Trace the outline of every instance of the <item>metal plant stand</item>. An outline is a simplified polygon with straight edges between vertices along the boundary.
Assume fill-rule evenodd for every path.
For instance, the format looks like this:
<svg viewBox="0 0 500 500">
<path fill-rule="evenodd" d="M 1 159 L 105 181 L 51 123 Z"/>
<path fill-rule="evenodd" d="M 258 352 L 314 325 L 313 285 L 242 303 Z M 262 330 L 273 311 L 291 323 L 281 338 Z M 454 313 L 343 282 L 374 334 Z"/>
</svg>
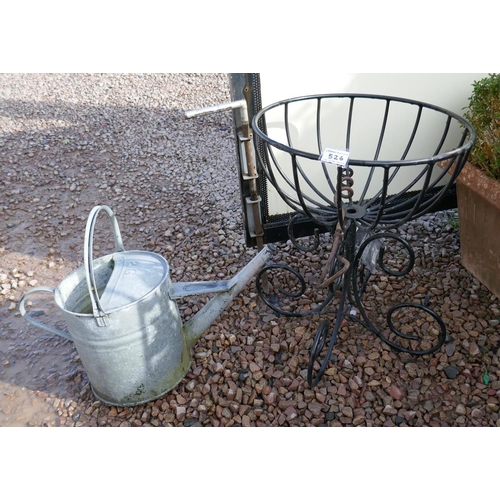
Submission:
<svg viewBox="0 0 500 500">
<path fill-rule="evenodd" d="M 330 313 L 336 315 L 332 326 L 327 318 L 321 322 L 312 344 L 308 368 L 308 384 L 313 387 L 319 382 L 328 366 L 339 332 L 348 319 L 355 321 L 396 350 L 414 355 L 425 355 L 437 351 L 447 339 L 445 323 L 430 307 L 429 298 L 419 292 L 414 302 L 403 301 L 391 307 L 366 307 L 363 302 L 365 292 L 379 294 L 382 285 L 389 286 L 396 280 L 408 280 L 415 263 L 415 255 L 410 243 L 395 231 L 403 224 L 433 210 L 451 188 L 466 161 L 475 138 L 474 128 L 457 114 L 426 103 L 395 97 L 360 94 L 325 94 L 282 100 L 263 109 L 255 115 L 253 122 L 254 142 L 259 168 L 281 199 L 293 210 L 288 223 L 289 238 L 297 249 L 310 258 L 324 241 L 332 248 L 320 276 L 313 279 L 314 287 L 324 295 L 315 301 L 301 300 L 306 289 L 306 278 L 295 268 L 285 263 L 268 264 L 257 276 L 257 290 L 262 300 L 279 315 L 298 317 Z M 294 237 L 294 224 L 305 219 L 323 230 L 316 230 L 311 244 L 304 244 Z M 365 138 L 368 118 L 372 125 L 370 135 Z M 315 141 L 305 139 L 312 132 Z M 360 154 L 372 159 L 358 159 Z M 383 280 L 376 286 L 373 279 Z M 432 134 L 427 133 L 432 123 Z"/>
</svg>

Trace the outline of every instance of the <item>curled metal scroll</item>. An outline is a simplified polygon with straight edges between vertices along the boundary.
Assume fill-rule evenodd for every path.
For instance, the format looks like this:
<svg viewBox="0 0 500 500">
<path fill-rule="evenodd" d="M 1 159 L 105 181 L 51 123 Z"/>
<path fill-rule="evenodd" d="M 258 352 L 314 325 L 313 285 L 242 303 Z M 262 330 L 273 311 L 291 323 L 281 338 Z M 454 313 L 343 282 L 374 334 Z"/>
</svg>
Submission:
<svg viewBox="0 0 500 500">
<path fill-rule="evenodd" d="M 404 347 L 400 344 L 394 342 L 385 337 L 379 332 L 379 336 L 383 341 L 395 349 L 409 354 L 420 355 L 430 354 L 437 351 L 444 343 L 446 339 L 446 328 L 441 318 L 431 309 L 424 305 L 412 303 L 401 303 L 392 307 L 387 314 L 387 322 L 390 330 L 397 338 L 406 340 L 410 346 L 413 342 L 418 345 L 422 343 L 422 339 L 418 336 L 405 333 L 395 327 L 393 318 L 395 313 L 402 309 L 415 309 L 423 311 L 428 315 L 430 315 L 439 326 L 440 329 L 438 335 L 436 344 L 430 347 L 421 349 L 413 349 L 409 347 Z"/>
<path fill-rule="evenodd" d="M 329 289 L 325 298 L 318 306 L 310 310 L 304 311 L 295 310 L 291 311 L 281 304 L 280 294 L 286 298 L 298 299 L 306 292 L 307 286 L 304 278 L 298 271 L 287 265 L 283 264 L 272 264 L 263 268 L 256 276 L 256 289 L 261 299 L 265 304 L 279 315 L 291 317 L 303 317 L 326 312 L 337 312 L 332 310 L 326 311 L 325 308 L 331 302 L 335 295 L 334 291 Z M 269 273 L 274 270 L 279 270 L 290 274 L 297 279 L 297 290 L 292 292 L 281 287 L 274 289 L 270 292 L 266 292 L 263 283 L 263 276 L 266 276 L 268 282 L 272 282 L 272 278 Z"/>
<path fill-rule="evenodd" d="M 307 378 L 308 383 L 312 388 L 319 383 L 331 360 L 331 355 L 344 319 L 348 315 L 345 308 L 349 289 L 345 285 L 342 290 L 338 312 L 333 329 L 330 334 L 329 330 L 330 322 L 327 320 L 323 320 L 318 329 L 313 341 L 308 365 Z M 317 360 L 320 364 L 319 370 L 313 378 L 314 366 Z M 319 359 L 327 341 L 328 345 L 326 352 L 320 363 Z M 348 282 L 348 274 L 345 274 L 344 282 Z"/>
<path fill-rule="evenodd" d="M 320 244 L 319 234 L 319 230 L 316 228 L 314 231 L 314 237 L 312 245 L 308 246 L 304 246 L 299 243 L 294 234 L 293 227 L 297 220 L 302 218 L 301 213 L 295 213 L 290 219 L 287 228 L 288 236 L 293 245 L 298 249 L 303 252 L 310 252 L 314 251 L 318 249 Z"/>
<path fill-rule="evenodd" d="M 327 353 L 320 364 L 320 368 L 315 376 L 313 377 L 314 364 L 318 359 L 327 341 L 329 331 L 330 321 L 325 318 L 320 325 L 314 338 L 308 365 L 307 378 L 309 386 L 313 387 L 317 385 L 321 379 L 327 367 L 330 358 L 334 343 L 334 339 L 330 338 L 330 343 L 328 347 Z"/>
<path fill-rule="evenodd" d="M 446 339 L 446 328 L 441 318 L 429 308 L 427 303 L 422 304 L 409 302 L 402 302 L 391 307 L 386 314 L 387 329 L 383 330 L 376 327 L 364 308 L 361 298 L 364 293 L 371 274 L 361 262 L 363 254 L 370 244 L 378 240 L 392 239 L 400 243 L 407 254 L 407 264 L 401 269 L 397 270 L 388 266 L 384 261 L 385 248 L 383 244 L 378 257 L 378 264 L 383 273 L 396 277 L 406 276 L 412 270 L 415 260 L 414 252 L 410 244 L 398 234 L 388 232 L 375 234 L 366 238 L 360 246 L 353 263 L 352 282 L 351 287 L 356 305 L 362 316 L 366 328 L 373 332 L 384 342 L 396 350 L 415 355 L 422 355 L 434 353 L 443 345 Z M 428 337 L 423 338 L 417 335 L 406 333 L 396 326 L 396 315 L 404 310 L 414 310 L 421 311 L 431 318 L 438 326 L 438 333 L 432 342 Z M 412 313 L 407 313 L 405 317 L 413 317 Z M 425 347 L 417 347 L 420 345 L 428 345 Z M 429 326 L 426 330 L 433 330 Z M 432 345 L 428 346 L 430 341 Z"/>
</svg>

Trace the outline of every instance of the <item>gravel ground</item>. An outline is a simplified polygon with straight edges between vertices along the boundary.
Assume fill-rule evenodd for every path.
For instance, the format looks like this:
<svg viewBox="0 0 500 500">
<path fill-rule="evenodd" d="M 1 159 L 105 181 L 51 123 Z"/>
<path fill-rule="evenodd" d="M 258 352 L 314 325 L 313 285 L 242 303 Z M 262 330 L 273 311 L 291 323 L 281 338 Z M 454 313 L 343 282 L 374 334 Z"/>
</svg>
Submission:
<svg viewBox="0 0 500 500">
<path fill-rule="evenodd" d="M 427 215 L 400 228 L 415 249 L 417 258 L 414 270 L 399 285 L 383 279 L 369 288 L 368 305 L 383 307 L 392 297 L 429 297 L 433 309 L 443 317 L 450 339 L 436 354 L 418 357 L 397 353 L 352 321 L 342 328 L 328 370 L 317 387 L 309 388 L 305 375 L 313 338 L 322 317 L 290 318 L 277 315 L 258 298 L 253 279 L 194 347 L 191 368 L 179 386 L 156 401 L 129 408 L 108 406 L 95 399 L 73 343 L 33 327 L 20 316 L 17 303 L 26 290 L 38 285 L 57 286 L 64 277 L 82 265 L 85 222 L 93 205 L 108 204 L 118 217 L 126 249 L 148 250 L 162 254 L 170 263 L 173 282 L 230 278 L 257 253 L 244 244 L 231 114 L 222 113 L 186 120 L 182 111 L 231 100 L 225 74 L 110 75 L 46 74 L 15 75 L 0 74 L 0 209 L 2 230 L 0 234 L 0 426 L 62 427 L 147 426 L 443 426 L 461 427 L 500 426 L 500 365 L 500 302 L 461 266 L 456 210 Z M 302 256 L 287 243 L 279 244 L 274 260 L 302 267 L 307 276 L 319 274 L 330 251 L 325 237 L 322 252 Z M 45 311 L 44 320 L 60 328 L 64 326 L 52 301 L 41 294 L 35 303 Z M 210 297 L 197 297 L 178 300 L 183 320 L 189 319 Z M 105 228 L 97 227 L 95 253 L 107 254 L 114 247 Z M 304 308 L 310 307 L 314 297 L 302 301 Z"/>
</svg>

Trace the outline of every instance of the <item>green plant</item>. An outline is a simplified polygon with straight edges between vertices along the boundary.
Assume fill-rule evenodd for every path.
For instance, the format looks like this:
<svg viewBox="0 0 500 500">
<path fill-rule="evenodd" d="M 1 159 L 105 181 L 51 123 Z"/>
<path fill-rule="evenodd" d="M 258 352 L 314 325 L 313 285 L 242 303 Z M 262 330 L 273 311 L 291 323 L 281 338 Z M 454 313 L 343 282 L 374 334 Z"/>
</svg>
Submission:
<svg viewBox="0 0 500 500">
<path fill-rule="evenodd" d="M 469 161 L 485 172 L 489 177 L 500 180 L 500 74 L 489 74 L 489 76 L 473 83 L 473 90 L 469 101 L 469 105 L 464 113 L 464 117 L 472 124 L 476 131 L 477 135 L 476 141 L 471 151 Z"/>
<path fill-rule="evenodd" d="M 451 229 L 458 230 L 459 228 L 459 221 L 458 216 L 454 215 L 450 215 L 448 219 L 448 224 L 453 228 Z"/>
</svg>

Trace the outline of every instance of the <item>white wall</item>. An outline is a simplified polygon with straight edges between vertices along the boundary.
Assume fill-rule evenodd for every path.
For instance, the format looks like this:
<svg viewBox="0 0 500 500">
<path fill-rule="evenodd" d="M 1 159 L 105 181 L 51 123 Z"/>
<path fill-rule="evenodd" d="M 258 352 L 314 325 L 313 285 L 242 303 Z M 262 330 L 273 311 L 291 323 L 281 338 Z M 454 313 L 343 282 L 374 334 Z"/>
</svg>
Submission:
<svg viewBox="0 0 500 500">
<path fill-rule="evenodd" d="M 323 74 L 316 72 L 309 74 L 297 74 L 284 72 L 276 73 L 260 73 L 263 107 L 283 99 L 305 95 L 327 93 L 339 93 L 346 92 L 379 94 L 395 96 L 424 101 L 450 110 L 460 114 L 467 103 L 472 90 L 472 83 L 486 76 L 486 73 L 385 73 L 381 74 L 373 73 L 357 74 L 351 73 Z"/>
</svg>

